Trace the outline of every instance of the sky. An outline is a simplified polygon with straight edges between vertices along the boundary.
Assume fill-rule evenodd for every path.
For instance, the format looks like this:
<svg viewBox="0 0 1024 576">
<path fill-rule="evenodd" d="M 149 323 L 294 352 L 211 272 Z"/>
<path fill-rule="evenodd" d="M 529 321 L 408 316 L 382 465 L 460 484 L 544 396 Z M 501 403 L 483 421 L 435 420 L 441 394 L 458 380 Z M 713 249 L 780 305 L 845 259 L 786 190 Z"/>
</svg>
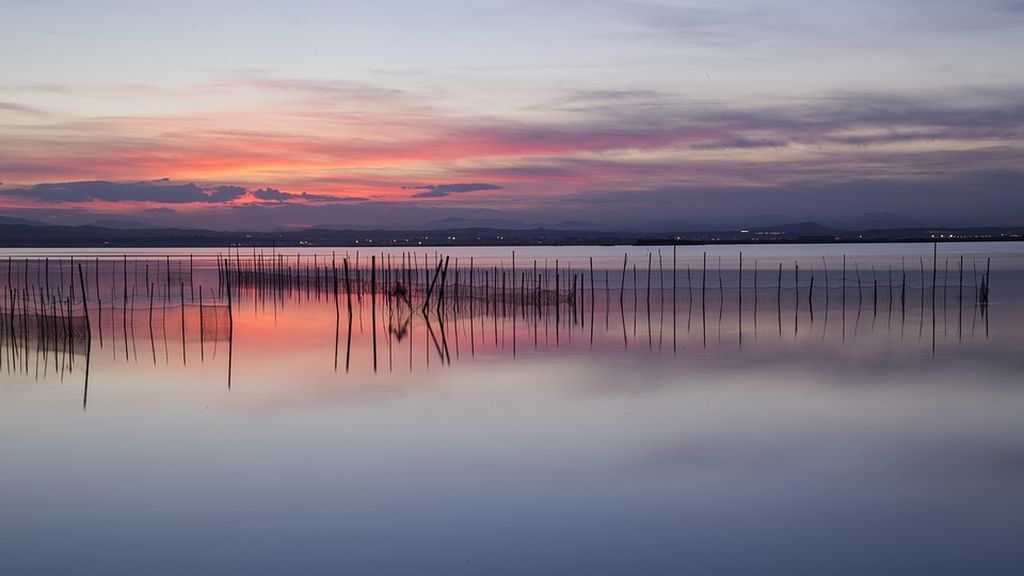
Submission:
<svg viewBox="0 0 1024 576">
<path fill-rule="evenodd" d="M 845 226 L 932 226 L 1024 225 L 1024 0 L 646 2 L 609 0 L 523 1 L 497 0 L 220 2 L 52 1 L 2 0 L 0 15 L 0 215 L 53 223 L 110 221 L 230 229 L 275 229 L 316 225 L 418 228 L 446 223 L 619 228 L 747 226 L 810 220 Z"/>
</svg>

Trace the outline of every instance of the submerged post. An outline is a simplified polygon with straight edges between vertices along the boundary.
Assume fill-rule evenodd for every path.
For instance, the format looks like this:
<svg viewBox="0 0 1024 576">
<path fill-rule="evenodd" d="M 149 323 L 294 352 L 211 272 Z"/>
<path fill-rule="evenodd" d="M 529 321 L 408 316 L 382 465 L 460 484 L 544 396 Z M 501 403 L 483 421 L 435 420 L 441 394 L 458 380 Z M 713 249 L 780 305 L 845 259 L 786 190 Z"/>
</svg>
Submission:
<svg viewBox="0 0 1024 576">
<path fill-rule="evenodd" d="M 705 297 L 706 293 L 706 287 L 707 265 L 707 255 L 706 250 L 703 254 L 703 262 L 702 277 L 701 294 L 702 306 L 706 299 Z"/>
<path fill-rule="evenodd" d="M 648 314 L 649 316 L 650 310 L 651 288 L 652 260 L 653 254 L 649 250 L 649 255 L 647 275 L 646 298 L 647 302 Z"/>
<path fill-rule="evenodd" d="M 371 315 L 373 358 L 373 368 L 376 373 L 377 367 L 377 336 L 376 313 L 376 259 L 375 255 L 371 255 L 371 280 L 370 284 L 371 290 Z"/>
<path fill-rule="evenodd" d="M 80 281 L 80 286 L 84 311 L 86 319 L 87 337 L 91 342 L 91 324 L 87 300 L 86 287 L 84 279 L 84 273 L 81 264 L 78 265 L 78 270 Z"/>
<path fill-rule="evenodd" d="M 624 298 L 624 291 L 626 278 L 626 274 L 628 259 L 628 253 L 624 253 L 624 257 L 622 275 L 620 289 L 620 308 L 623 304 Z"/>
</svg>

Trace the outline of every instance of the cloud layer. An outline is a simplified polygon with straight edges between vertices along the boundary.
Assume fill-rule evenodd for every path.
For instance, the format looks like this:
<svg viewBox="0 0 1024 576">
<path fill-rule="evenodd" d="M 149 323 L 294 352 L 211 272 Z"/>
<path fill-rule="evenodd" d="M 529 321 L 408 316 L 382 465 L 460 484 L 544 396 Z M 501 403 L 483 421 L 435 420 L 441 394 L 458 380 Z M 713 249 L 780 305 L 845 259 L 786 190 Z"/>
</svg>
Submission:
<svg viewBox="0 0 1024 576">
<path fill-rule="evenodd" d="M 11 17 L 20 23 L 3 38 L 10 57 L 0 67 L 0 210 L 56 220 L 108 214 L 170 223 L 208 219 L 257 226 L 319 224 L 384 225 L 458 217 L 513 217 L 527 223 L 578 220 L 608 225 L 662 220 L 715 221 L 761 216 L 836 219 L 863 212 L 893 212 L 946 223 L 1023 220 L 1020 205 L 1024 145 L 1024 63 L 1008 56 L 1024 52 L 1024 12 L 1016 1 L 883 0 L 671 2 L 613 0 L 547 3 L 486 2 L 472 8 L 453 0 L 405 6 L 400 19 L 381 4 L 354 5 L 341 14 L 322 3 L 298 3 L 283 16 L 273 2 L 248 6 L 241 26 L 234 13 L 187 6 L 154 6 L 143 15 L 113 0 L 101 4 L 118 17 L 72 3 L 56 13 L 40 3 L 15 3 Z M 188 42 L 176 42 L 182 29 L 190 30 Z"/>
<path fill-rule="evenodd" d="M 457 183 L 453 184 L 431 185 L 409 187 L 405 187 L 406 189 L 419 190 L 425 191 L 413 195 L 414 198 L 434 198 L 443 197 L 451 195 L 484 190 L 500 190 L 501 186 L 483 183 Z"/>
<path fill-rule="evenodd" d="M 0 196 L 15 197 L 34 200 L 45 203 L 107 203 L 136 202 L 166 204 L 209 203 L 219 203 L 230 202 L 243 196 L 246 192 L 245 187 L 233 186 L 218 186 L 207 189 L 201 188 L 192 183 L 178 184 L 164 180 L 160 181 L 125 183 L 118 183 L 103 181 L 91 181 L 39 184 L 26 187 L 14 187 L 0 190 Z"/>
</svg>

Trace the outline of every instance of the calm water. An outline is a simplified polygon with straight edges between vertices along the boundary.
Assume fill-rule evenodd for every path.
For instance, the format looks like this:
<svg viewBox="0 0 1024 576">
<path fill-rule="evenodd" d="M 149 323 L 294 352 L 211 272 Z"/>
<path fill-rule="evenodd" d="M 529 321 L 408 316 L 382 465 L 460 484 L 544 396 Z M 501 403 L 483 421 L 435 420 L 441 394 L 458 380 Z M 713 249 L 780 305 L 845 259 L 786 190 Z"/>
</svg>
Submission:
<svg viewBox="0 0 1024 576">
<path fill-rule="evenodd" d="M 0 572 L 7 574 L 398 573 L 421 574 L 1020 574 L 1024 559 L 1024 280 L 1024 244 L 939 245 L 895 245 L 743 247 L 742 273 L 736 246 L 680 249 L 658 248 L 517 248 L 515 285 L 492 274 L 494 265 L 512 270 L 510 249 L 451 249 L 450 283 L 459 269 L 460 295 L 450 285 L 443 311 L 413 305 L 353 288 L 351 315 L 342 279 L 336 300 L 331 272 L 317 282 L 302 275 L 315 251 L 262 252 L 290 280 L 270 287 L 234 280 L 230 313 L 215 250 L 196 251 L 191 270 L 179 251 L 37 251 L 0 251 L 1 309 L 9 311 L 17 289 L 37 312 L 47 300 L 51 314 L 20 331 L 5 313 L 0 372 Z M 87 282 L 92 336 L 50 337 L 75 281 L 71 316 L 81 316 L 80 279 L 66 259 L 73 254 Z M 366 279 L 371 251 L 348 251 L 353 285 Z M 419 282 L 435 264 L 433 250 L 415 253 Z M 25 287 L 46 285 L 44 258 L 51 258 L 49 299 Z M 990 302 L 978 304 L 976 288 L 990 271 Z M 388 251 L 383 261 L 401 269 L 402 251 Z M 317 266 L 331 265 L 332 250 L 318 250 Z M 470 258 L 474 267 L 474 298 L 467 298 Z M 244 250 L 231 256 L 236 263 L 254 258 Z M 393 273 L 385 287 L 413 275 Z M 554 293 L 556 259 L 562 292 Z"/>
</svg>

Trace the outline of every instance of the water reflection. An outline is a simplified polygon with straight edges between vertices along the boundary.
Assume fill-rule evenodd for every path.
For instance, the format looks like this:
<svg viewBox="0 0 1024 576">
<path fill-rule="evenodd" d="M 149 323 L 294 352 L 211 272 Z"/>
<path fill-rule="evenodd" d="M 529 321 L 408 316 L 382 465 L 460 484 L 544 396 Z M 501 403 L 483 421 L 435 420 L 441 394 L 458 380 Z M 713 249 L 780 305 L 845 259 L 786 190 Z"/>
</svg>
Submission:
<svg viewBox="0 0 1024 576">
<path fill-rule="evenodd" d="M 15 264 L 21 275 L 13 274 L 13 259 L 9 259 L 3 315 L 7 319 L 1 336 L 7 348 L 21 347 L 24 354 L 80 355 L 85 340 L 96 339 L 100 349 L 109 345 L 116 359 L 119 349 L 126 361 L 138 359 L 136 331 L 146 331 L 155 363 L 157 340 L 161 341 L 165 361 L 169 361 L 169 337 L 180 338 L 181 362 L 187 363 L 188 341 L 198 340 L 201 360 L 205 358 L 207 344 L 230 338 L 234 317 L 287 326 L 289 315 L 333 317 L 338 344 L 344 315 L 346 327 L 346 358 L 350 360 L 353 326 L 358 337 L 368 334 L 375 359 L 380 331 L 387 346 L 423 331 L 442 357 L 449 333 L 469 336 L 471 354 L 489 329 L 496 343 L 510 341 L 513 353 L 526 330 L 537 348 L 542 325 L 545 347 L 585 336 L 607 348 L 614 315 L 622 331 L 622 347 L 664 348 L 668 331 L 674 351 L 691 345 L 695 323 L 702 348 L 733 335 L 740 346 L 744 336 L 755 338 L 771 323 L 780 337 L 785 324 L 791 324 L 794 338 L 800 337 L 802 322 L 808 335 L 858 337 L 868 319 L 873 336 L 881 320 L 886 331 L 898 330 L 901 340 L 915 326 L 918 340 L 928 335 L 932 341 L 948 340 L 952 324 L 958 340 L 965 336 L 965 315 L 969 316 L 968 338 L 975 337 L 980 325 L 987 334 L 990 258 L 965 276 L 963 256 L 950 277 L 947 260 L 940 278 L 936 258 L 928 272 L 922 257 L 919 276 L 908 278 L 906 269 L 879 271 L 873 263 L 866 282 L 856 261 L 850 274 L 844 255 L 842 271 L 830 271 L 824 258 L 820 270 L 803 269 L 796 260 L 787 276 L 781 261 L 774 280 L 757 261 L 745 272 L 740 251 L 735 270 L 709 269 L 705 253 L 700 271 L 679 270 L 673 256 L 672 272 L 667 273 L 659 250 L 657 267 L 653 269 L 653 252 L 648 253 L 645 274 L 624 257 L 621 281 L 612 286 L 608 270 L 578 270 L 569 264 L 531 261 L 531 274 L 511 268 L 461 266 L 457 257 L 451 275 L 448 255 L 417 268 L 409 254 L 377 271 L 377 255 L 371 255 L 368 268 L 353 268 L 348 260 L 288 265 L 283 254 L 271 265 L 257 255 L 247 260 L 217 257 L 217 271 L 200 271 L 199 285 L 189 256 L 187 273 L 181 273 L 182 262 L 137 260 L 109 261 L 111 276 L 100 273 L 100 259 L 93 259 L 91 275 L 78 262 L 79 298 L 72 273 L 70 285 L 48 285 L 51 265 L 65 283 L 65 269 L 74 270 L 75 260 L 23 260 Z M 595 329 L 603 318 L 603 333 Z M 90 305 L 97 318 L 89 319 Z"/>
<path fill-rule="evenodd" d="M 820 248 L 645 249 L 511 251 L 253 253 L 252 249 L 185 254 L 56 255 L 11 255 L 0 312 L 0 504 L 0 558 L 9 573 L 211 572 L 564 573 L 647 573 L 1014 574 L 1022 560 L 1017 543 L 1024 527 L 1013 503 L 1021 494 L 1023 442 L 1024 251 L 1008 246 L 937 246 Z"/>
<path fill-rule="evenodd" d="M 290 358 L 293 344 L 311 345 L 300 333 L 309 326 L 332 326 L 334 337 L 319 344 L 331 348 L 334 371 L 343 360 L 344 372 L 395 370 L 395 357 L 404 355 L 410 371 L 434 362 L 444 365 L 477 354 L 517 356 L 521 350 L 590 349 L 601 355 L 615 350 L 686 354 L 798 345 L 809 351 L 830 346 L 872 347 L 928 343 L 933 354 L 942 346 L 989 338 L 991 258 L 973 259 L 965 271 L 963 257 L 938 263 L 937 246 L 928 267 L 921 256 L 916 276 L 901 257 L 899 269 L 866 263 L 869 274 L 865 279 L 859 261 L 848 263 L 845 254 L 837 271 L 822 257 L 820 267 L 779 262 L 774 270 L 737 254 L 734 268 L 724 268 L 721 257 L 710 270 L 706 252 L 701 255 L 699 271 L 680 267 L 673 249 L 668 269 L 661 250 L 647 252 L 644 269 L 624 256 L 617 286 L 609 269 L 594 268 L 592 256 L 581 266 L 561 261 L 510 262 L 481 267 L 449 256 L 405 253 L 378 255 L 330 258 L 253 254 L 244 258 L 237 252 L 201 261 L 197 270 L 194 258 L 132 259 L 8 259 L 0 334 L 5 372 L 62 378 L 78 365 L 90 366 L 94 341 L 104 360 L 157 367 L 173 363 L 224 362 L 227 385 L 231 385 L 235 330 L 261 334 L 272 330 L 287 335 L 275 349 L 255 353 Z"/>
</svg>

